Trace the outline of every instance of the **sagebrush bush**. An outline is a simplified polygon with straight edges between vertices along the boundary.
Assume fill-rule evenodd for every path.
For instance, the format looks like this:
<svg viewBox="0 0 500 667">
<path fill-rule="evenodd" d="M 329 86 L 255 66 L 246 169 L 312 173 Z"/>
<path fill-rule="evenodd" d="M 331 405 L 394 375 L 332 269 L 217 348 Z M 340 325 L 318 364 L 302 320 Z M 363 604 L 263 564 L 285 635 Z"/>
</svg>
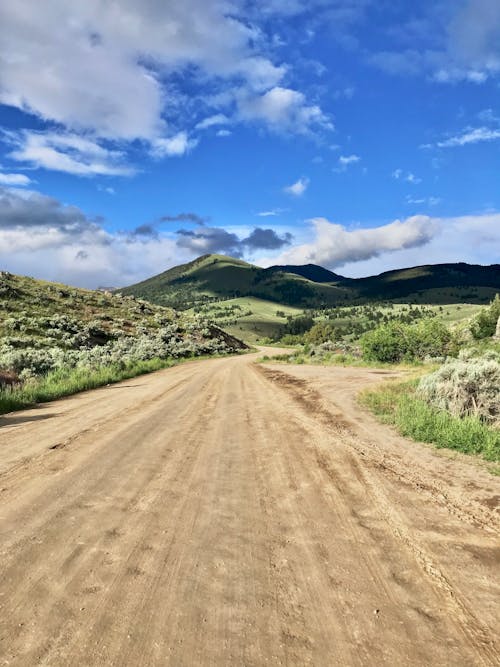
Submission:
<svg viewBox="0 0 500 667">
<path fill-rule="evenodd" d="M 500 355 L 493 353 L 475 358 L 465 354 L 460 355 L 458 359 L 449 360 L 436 371 L 422 378 L 419 383 L 417 391 L 418 395 L 431 404 L 456 416 L 474 415 L 491 424 L 500 426 Z"/>
</svg>

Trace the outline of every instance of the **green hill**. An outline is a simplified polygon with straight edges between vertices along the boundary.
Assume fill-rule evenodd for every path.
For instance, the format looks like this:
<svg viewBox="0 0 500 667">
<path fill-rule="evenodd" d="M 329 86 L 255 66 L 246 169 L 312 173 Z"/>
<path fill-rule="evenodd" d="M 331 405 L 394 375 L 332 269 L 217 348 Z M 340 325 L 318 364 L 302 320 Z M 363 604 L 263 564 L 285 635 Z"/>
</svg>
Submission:
<svg viewBox="0 0 500 667">
<path fill-rule="evenodd" d="M 16 350 L 16 355 L 37 351 L 41 354 L 43 350 L 77 351 L 145 337 L 154 337 L 166 327 L 175 332 L 174 336 L 179 343 L 186 345 L 218 340 L 227 342 L 229 347 L 239 348 L 242 344 L 215 327 L 209 333 L 194 323 L 188 315 L 129 296 L 124 296 L 103 291 L 81 289 L 12 274 L 0 271 L 0 365 L 6 365 L 2 359 Z"/>
<path fill-rule="evenodd" d="M 428 265 L 386 272 L 376 276 L 357 279 L 345 278 L 316 265 L 292 266 L 274 266 L 264 269 L 235 258 L 222 255 L 204 255 L 189 263 L 175 267 L 142 282 L 119 290 L 122 295 L 133 295 L 161 305 L 184 309 L 192 308 L 213 301 L 246 297 L 252 297 L 284 305 L 301 308 L 368 303 L 372 301 L 387 301 L 437 304 L 452 303 L 474 303 L 481 304 L 489 302 L 500 289 L 500 265 L 483 266 L 460 263 L 454 264 Z"/>
</svg>

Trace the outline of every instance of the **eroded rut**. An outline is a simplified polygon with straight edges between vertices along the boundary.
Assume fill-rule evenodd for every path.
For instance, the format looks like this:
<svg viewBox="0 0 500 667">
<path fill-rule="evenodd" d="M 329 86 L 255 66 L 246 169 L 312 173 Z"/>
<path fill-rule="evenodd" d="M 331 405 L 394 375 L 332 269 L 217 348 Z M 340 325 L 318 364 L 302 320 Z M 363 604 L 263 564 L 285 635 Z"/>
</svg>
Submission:
<svg viewBox="0 0 500 667">
<path fill-rule="evenodd" d="M 0 665 L 153 665 L 499 665 L 498 641 L 499 597 L 499 480 L 466 458 L 444 456 L 427 447 L 403 440 L 356 407 L 355 393 L 380 377 L 374 370 L 254 365 L 254 355 L 191 363 L 0 419 Z"/>
</svg>

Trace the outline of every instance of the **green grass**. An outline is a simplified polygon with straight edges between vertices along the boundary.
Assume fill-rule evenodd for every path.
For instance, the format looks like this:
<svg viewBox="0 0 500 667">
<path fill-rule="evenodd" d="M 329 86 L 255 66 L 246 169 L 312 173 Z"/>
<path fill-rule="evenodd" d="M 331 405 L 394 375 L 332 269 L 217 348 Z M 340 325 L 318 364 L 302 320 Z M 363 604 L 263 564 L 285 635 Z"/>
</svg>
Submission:
<svg viewBox="0 0 500 667">
<path fill-rule="evenodd" d="M 118 365 L 106 366 L 96 370 L 80 369 L 73 369 L 61 371 L 55 371 L 26 383 L 23 387 L 0 391 L 0 414 L 27 408 L 37 404 L 51 401 L 77 393 L 169 367 L 175 364 L 177 360 L 170 360 L 152 359 L 154 360 L 135 362 L 124 367 Z"/>
<path fill-rule="evenodd" d="M 367 407 L 384 422 L 394 425 L 401 434 L 415 440 L 432 444 L 439 448 L 446 448 L 459 451 L 466 454 L 477 455 L 489 461 L 500 462 L 500 432 L 489 427 L 477 418 L 472 416 L 463 418 L 455 417 L 446 412 L 430 406 L 416 396 L 416 380 L 386 384 L 373 390 L 365 390 L 360 396 L 360 403 Z"/>
<path fill-rule="evenodd" d="M 286 316 L 300 316 L 303 311 L 298 308 L 282 305 L 266 300 L 253 297 L 240 297 L 232 299 L 214 302 L 192 310 L 187 313 L 199 312 L 212 320 L 219 326 L 232 335 L 243 340 L 247 343 L 254 344 L 274 335 L 282 325 L 286 323 Z M 277 315 L 278 311 L 284 313 L 285 317 Z M 232 324 L 226 324 L 224 320 L 230 320 Z"/>
</svg>

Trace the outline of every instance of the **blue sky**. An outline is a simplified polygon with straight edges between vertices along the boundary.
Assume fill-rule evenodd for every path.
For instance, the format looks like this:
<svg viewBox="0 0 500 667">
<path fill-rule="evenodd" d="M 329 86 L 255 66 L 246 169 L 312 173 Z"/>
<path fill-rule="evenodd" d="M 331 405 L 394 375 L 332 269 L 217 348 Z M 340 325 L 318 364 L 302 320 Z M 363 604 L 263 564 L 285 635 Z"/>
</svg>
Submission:
<svg viewBox="0 0 500 667">
<path fill-rule="evenodd" d="M 418 3 L 372 0 L 195 0 L 47 1 L 4 1 L 0 8 L 0 265 L 7 270 L 87 286 L 128 284 L 210 251 L 237 255 L 261 264 L 317 262 L 345 275 L 358 276 L 410 265 L 451 261 L 498 262 L 500 254 L 500 3 L 496 0 L 442 0 Z"/>
</svg>

